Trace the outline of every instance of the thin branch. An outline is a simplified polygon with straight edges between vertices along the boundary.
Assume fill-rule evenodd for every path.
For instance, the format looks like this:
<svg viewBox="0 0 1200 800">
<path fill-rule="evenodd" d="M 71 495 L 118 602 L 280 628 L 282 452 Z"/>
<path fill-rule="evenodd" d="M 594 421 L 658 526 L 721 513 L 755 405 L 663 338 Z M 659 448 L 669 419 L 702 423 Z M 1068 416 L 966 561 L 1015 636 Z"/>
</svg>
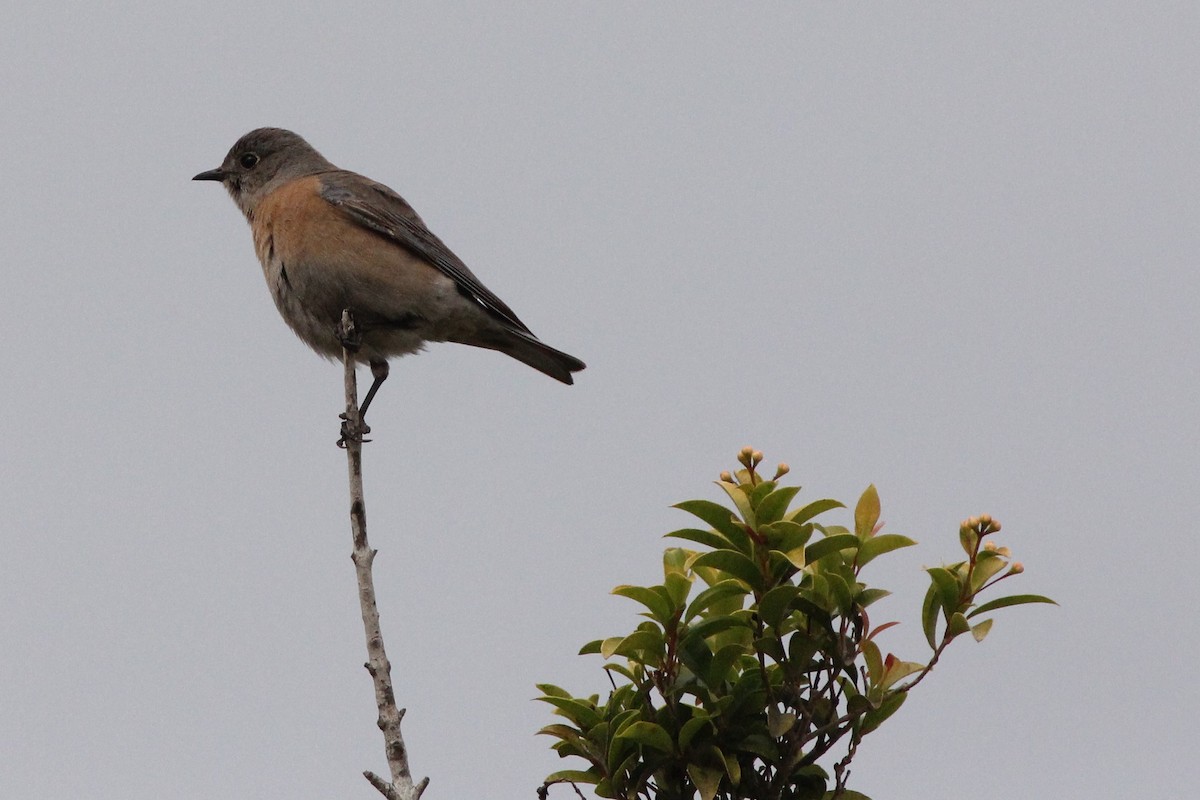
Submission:
<svg viewBox="0 0 1200 800">
<path fill-rule="evenodd" d="M 860 736 L 857 733 L 853 734 L 845 756 L 835 764 L 835 787 L 831 796 L 831 800 L 842 797 L 845 792 L 851 771 L 849 765 L 856 754 L 857 748 L 860 742 Z"/>
<path fill-rule="evenodd" d="M 428 783 L 428 777 L 414 784 L 409 767 L 407 752 L 401 732 L 401 721 L 405 712 L 396 705 L 390 670 L 380 626 L 372 574 L 372 564 L 376 551 L 370 548 L 367 537 L 362 475 L 362 437 L 368 431 L 359 412 L 355 366 L 355 354 L 362 340 L 349 310 L 344 310 L 340 334 L 343 344 L 346 408 L 340 445 L 345 447 L 348 461 L 350 500 L 350 515 L 353 540 L 352 560 L 356 568 L 360 603 L 368 656 L 365 666 L 373 679 L 378 713 L 377 723 L 384 736 L 386 757 L 391 775 L 390 783 L 369 771 L 363 773 L 366 778 L 387 800 L 418 800 Z"/>
<path fill-rule="evenodd" d="M 939 661 L 941 656 L 950 643 L 955 637 L 950 635 L 949 630 L 945 630 L 942 640 L 934 651 L 932 658 L 913 680 L 893 689 L 894 693 L 904 693 L 908 692 L 923 680 L 929 674 Z"/>
</svg>

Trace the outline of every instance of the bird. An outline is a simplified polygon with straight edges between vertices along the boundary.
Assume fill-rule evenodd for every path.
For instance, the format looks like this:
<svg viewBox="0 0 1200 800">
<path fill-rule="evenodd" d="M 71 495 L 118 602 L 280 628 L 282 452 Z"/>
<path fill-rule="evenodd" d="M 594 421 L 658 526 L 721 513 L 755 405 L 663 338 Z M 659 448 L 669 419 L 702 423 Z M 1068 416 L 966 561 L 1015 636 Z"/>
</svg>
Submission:
<svg viewBox="0 0 1200 800">
<path fill-rule="evenodd" d="M 406 200 L 386 185 L 333 165 L 299 135 L 288 130 L 268 127 L 251 131 L 237 140 L 219 167 L 196 174 L 192 180 L 221 182 L 249 222 L 256 252 L 273 299 L 285 322 L 314 352 L 331 359 L 341 356 L 344 343 L 340 329 L 343 310 L 349 310 L 362 337 L 354 359 L 369 366 L 374 380 L 359 410 L 363 416 L 389 372 L 388 359 L 418 352 L 426 342 L 453 342 L 502 352 L 563 383 L 574 384 L 572 373 L 585 369 L 584 361 L 543 343 L 427 226 Z"/>
</svg>

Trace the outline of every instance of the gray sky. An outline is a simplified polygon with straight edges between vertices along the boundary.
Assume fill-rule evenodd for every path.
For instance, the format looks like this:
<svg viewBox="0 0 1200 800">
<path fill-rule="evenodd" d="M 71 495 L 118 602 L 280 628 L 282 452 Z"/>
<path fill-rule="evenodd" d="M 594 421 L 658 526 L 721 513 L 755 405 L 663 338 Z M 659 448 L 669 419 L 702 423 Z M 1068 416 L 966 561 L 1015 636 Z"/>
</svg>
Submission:
<svg viewBox="0 0 1200 800">
<path fill-rule="evenodd" d="M 397 363 L 374 408 L 366 461 L 368 512 L 383 617 L 415 772 L 433 778 L 427 798 L 531 797 L 543 774 L 564 766 L 533 731 L 552 720 L 532 684 L 550 680 L 582 693 L 605 688 L 599 658 L 575 656 L 580 643 L 631 628 L 638 606 L 607 594 L 616 583 L 656 581 L 663 533 L 688 524 L 672 502 L 718 495 L 710 482 L 746 443 L 790 464 L 807 497 L 853 499 L 870 481 L 878 485 L 889 530 L 922 542 L 872 566 L 866 577 L 896 591 L 877 616 L 904 621 L 882 643 L 906 658 L 925 653 L 918 620 L 925 566 L 956 558 L 958 520 L 990 511 L 1027 572 L 1015 586 L 1062 602 L 1003 613 L 986 643 L 956 645 L 897 717 L 866 741 L 855 763 L 855 787 L 879 799 L 1188 796 L 1200 777 L 1194 753 L 1200 698 L 1188 676 L 1197 648 L 1198 254 L 1198 13 L 1193 3 L 803 4 L 799 3 L 210 3 L 169 6 L 159 3 L 13 5 L 0 14 L 0 265 L 4 283 L 0 511 L 0 797 L 88 799 L 374 797 L 359 771 L 384 768 L 356 603 L 338 426 L 340 370 L 310 353 L 281 323 L 266 291 L 244 219 L 217 185 L 190 183 L 247 130 L 268 124 L 296 129 L 334 162 L 387 183 L 545 340 L 589 362 L 571 389 L 497 354 L 444 344 Z"/>
</svg>

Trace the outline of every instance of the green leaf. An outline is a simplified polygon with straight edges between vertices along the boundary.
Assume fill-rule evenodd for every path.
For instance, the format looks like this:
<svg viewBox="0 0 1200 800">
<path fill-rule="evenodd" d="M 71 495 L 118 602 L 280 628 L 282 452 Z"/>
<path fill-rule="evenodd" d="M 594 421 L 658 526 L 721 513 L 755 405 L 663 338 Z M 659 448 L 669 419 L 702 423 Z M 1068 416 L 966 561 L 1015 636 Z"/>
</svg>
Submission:
<svg viewBox="0 0 1200 800">
<path fill-rule="evenodd" d="M 612 594 L 635 600 L 648 608 L 653 618 L 665 625 L 673 618 L 675 610 L 665 588 L 661 587 L 646 587 L 627 585 L 622 585 L 612 589 Z"/>
<path fill-rule="evenodd" d="M 771 663 L 778 663 L 784 660 L 783 640 L 780 637 L 768 635 L 763 637 L 756 638 L 753 643 L 756 652 L 760 653 L 766 656 Z"/>
<path fill-rule="evenodd" d="M 690 575 L 678 572 L 671 572 L 666 575 L 663 586 L 672 602 L 676 607 L 683 605 L 686 601 L 691 590 L 693 579 Z"/>
<path fill-rule="evenodd" d="M 791 776 L 795 787 L 793 796 L 797 800 L 815 800 L 822 797 L 827 785 L 828 774 L 820 765 L 813 764 L 796 770 Z"/>
<path fill-rule="evenodd" d="M 677 656 L 682 665 L 696 675 L 702 676 L 708 673 L 713 656 L 712 650 L 703 635 L 698 635 L 693 631 L 685 628 L 679 638 L 677 646 Z"/>
<path fill-rule="evenodd" d="M 790 604 L 800 592 L 800 588 L 793 584 L 784 584 L 771 589 L 763 596 L 758 605 L 759 613 L 764 622 L 773 627 L 778 625 L 790 611 Z"/>
<path fill-rule="evenodd" d="M 619 734 L 629 725 L 637 721 L 641 713 L 639 709 L 631 708 L 621 712 L 614 717 L 611 724 L 611 729 L 614 734 Z"/>
<path fill-rule="evenodd" d="M 876 643 L 870 640 L 862 641 L 861 646 L 865 662 L 870 683 L 874 685 L 879 683 L 883 675 L 883 663 L 881 651 Z"/>
<path fill-rule="evenodd" d="M 925 669 L 927 665 L 922 663 L 901 661 L 890 655 L 885 662 L 885 669 L 884 678 L 880 685 L 886 690 L 907 676 Z"/>
<path fill-rule="evenodd" d="M 665 644 L 662 632 L 657 630 L 637 630 L 613 644 L 613 639 L 605 640 L 602 646 L 601 654 L 606 658 L 610 658 L 614 655 L 621 655 L 631 660 L 654 666 L 661 664 L 665 648 Z"/>
<path fill-rule="evenodd" d="M 745 628 L 749 627 L 748 623 L 742 618 L 735 616 L 721 616 L 703 620 L 688 627 L 685 636 L 707 638 L 735 627 Z"/>
<path fill-rule="evenodd" d="M 1039 595 L 1027 594 L 1008 596 L 989 601 L 972 610 L 967 616 L 972 617 L 976 615 L 1000 608 L 1022 604 L 1039 603 L 1058 604 L 1050 598 Z"/>
<path fill-rule="evenodd" d="M 565 690 L 555 685 L 546 683 L 539 683 L 534 685 L 544 695 L 556 697 L 571 697 L 571 694 Z"/>
<path fill-rule="evenodd" d="M 765 497 L 775 490 L 777 484 L 773 481 L 761 480 L 746 493 L 754 510 L 755 508 L 755 515 L 757 520 L 757 509 Z M 744 484 L 742 489 L 745 490 Z"/>
<path fill-rule="evenodd" d="M 696 566 L 715 568 L 735 578 L 742 580 L 754 590 L 759 590 L 763 588 L 764 579 L 757 565 L 746 556 L 741 553 L 728 550 L 721 550 L 702 554 L 692 561 L 693 570 Z"/>
<path fill-rule="evenodd" d="M 736 787 L 740 784 L 741 776 L 741 768 L 736 757 L 732 754 L 724 754 L 724 760 L 725 768 L 731 784 Z"/>
<path fill-rule="evenodd" d="M 951 616 L 948 622 L 947 629 L 948 633 L 952 636 L 957 636 L 968 631 L 970 627 L 965 616 L 960 612 L 954 612 Z"/>
<path fill-rule="evenodd" d="M 754 528 L 756 519 L 749 496 L 743 485 L 735 484 L 722 481 L 716 482 L 726 493 L 733 502 L 744 523 Z"/>
<path fill-rule="evenodd" d="M 925 596 L 922 611 L 922 628 L 930 647 L 936 650 L 936 621 L 941 610 L 940 597 L 936 584 L 932 582 Z"/>
<path fill-rule="evenodd" d="M 600 723 L 603 719 L 595 709 L 581 701 L 571 698 L 547 696 L 538 699 L 556 707 L 559 713 L 575 723 L 582 730 L 586 730 Z"/>
<path fill-rule="evenodd" d="M 664 576 L 675 574 L 682 574 L 686 573 L 686 566 L 687 560 L 692 556 L 692 551 L 683 548 L 674 547 L 665 549 L 663 555 Z"/>
<path fill-rule="evenodd" d="M 773 704 L 767 706 L 767 716 L 768 734 L 775 738 L 782 736 L 793 728 L 797 720 L 796 714 L 792 712 L 782 712 Z"/>
<path fill-rule="evenodd" d="M 786 515 L 785 519 L 801 524 L 810 520 L 820 514 L 833 509 L 846 507 L 841 502 L 830 499 L 821 499 L 812 502 L 799 509 L 792 512 Z"/>
<path fill-rule="evenodd" d="M 725 774 L 723 770 L 704 767 L 694 763 L 688 763 L 687 768 L 688 775 L 700 795 L 700 800 L 713 800 L 719 789 L 721 781 Z"/>
<path fill-rule="evenodd" d="M 617 673 L 632 683 L 638 683 L 639 679 L 630 669 L 619 663 L 609 663 L 603 665 L 603 669 L 608 671 Z"/>
<path fill-rule="evenodd" d="M 782 558 L 788 562 L 795 570 L 803 570 L 807 564 L 805 557 L 805 550 L 804 546 L 800 546 L 786 551 L 775 550 L 771 550 L 770 553 Z"/>
<path fill-rule="evenodd" d="M 939 603 L 948 615 L 958 608 L 961 598 L 961 587 L 957 576 L 946 568 L 940 567 L 935 567 L 926 569 L 937 589 Z"/>
<path fill-rule="evenodd" d="M 835 794 L 835 790 L 829 790 L 822 796 L 822 800 L 872 800 L 866 794 L 852 790 L 844 790 L 839 794 Z"/>
<path fill-rule="evenodd" d="M 582 740 L 572 741 L 560 740 L 551 744 L 551 749 L 555 751 L 559 758 L 580 757 L 585 759 L 594 764 L 598 763 L 597 762 L 594 754 L 584 747 L 586 743 Z"/>
<path fill-rule="evenodd" d="M 579 655 L 594 654 L 598 654 L 602 652 L 602 645 L 605 640 L 601 640 L 594 640 L 582 646 L 578 653 Z M 619 640 L 620 637 L 615 637 Z"/>
<path fill-rule="evenodd" d="M 888 590 L 873 588 L 863 590 L 858 594 L 857 603 L 865 608 L 882 598 L 889 596 L 892 593 Z"/>
<path fill-rule="evenodd" d="M 878 556 L 898 549 L 915 545 L 915 541 L 905 536 L 894 534 L 880 534 L 862 543 L 858 550 L 857 563 L 860 568 Z"/>
<path fill-rule="evenodd" d="M 989 618 L 971 627 L 971 633 L 977 642 L 982 642 L 992 627 L 993 619 Z"/>
<path fill-rule="evenodd" d="M 715 549 L 725 549 L 733 547 L 731 542 L 725 537 L 713 530 L 706 531 L 694 528 L 685 528 L 665 534 L 663 538 L 674 538 L 688 540 Z"/>
<path fill-rule="evenodd" d="M 566 740 L 574 740 L 580 738 L 581 732 L 570 726 L 562 724 L 551 724 L 544 727 L 537 731 L 537 735 L 549 735 Z"/>
<path fill-rule="evenodd" d="M 838 613 L 844 616 L 848 615 L 853 604 L 853 598 L 847 581 L 841 576 L 832 572 L 828 572 L 824 576 L 828 582 L 830 592 L 835 601 Z"/>
<path fill-rule="evenodd" d="M 821 644 L 815 637 L 805 636 L 804 631 L 796 631 L 787 642 L 787 658 L 791 661 L 794 668 L 804 669 L 821 648 Z"/>
<path fill-rule="evenodd" d="M 736 597 L 741 598 L 747 594 L 747 588 L 739 581 L 730 579 L 720 581 L 700 592 L 687 608 L 683 617 L 684 621 L 689 621 L 699 614 L 724 601 Z M 741 608 L 743 602 L 739 601 L 736 608 Z"/>
<path fill-rule="evenodd" d="M 855 519 L 855 535 L 861 540 L 865 540 L 871 536 L 879 519 L 881 510 L 879 495 L 875 487 L 872 483 L 862 494 L 856 506 L 854 515 Z"/>
<path fill-rule="evenodd" d="M 626 789 L 627 783 L 633 777 L 636 766 L 642 761 L 642 753 L 638 747 L 630 747 L 631 752 L 616 768 L 610 769 L 609 773 L 613 788 L 610 797 L 630 797 L 638 795 L 638 788 Z M 641 775 L 636 778 L 639 785 L 644 784 L 647 776 Z M 599 785 L 595 791 L 599 795 L 601 787 Z"/>
<path fill-rule="evenodd" d="M 593 785 L 599 782 L 600 776 L 590 771 L 568 770 L 563 770 L 551 774 L 545 778 L 545 783 L 550 784 L 563 782 L 580 783 Z"/>
<path fill-rule="evenodd" d="M 971 575 L 971 588 L 973 592 L 978 592 L 984 584 L 1007 566 L 1007 560 L 995 553 L 985 551 L 980 554 Z"/>
<path fill-rule="evenodd" d="M 644 721 L 639 721 L 627 726 L 617 734 L 617 738 L 627 739 L 663 752 L 669 753 L 673 752 L 673 742 L 663 727 L 655 723 Z"/>
<path fill-rule="evenodd" d="M 908 692 L 893 692 L 884 698 L 877 709 L 866 713 L 863 718 L 863 723 L 861 729 L 861 735 L 865 735 L 874 730 L 899 709 L 908 696 Z"/>
<path fill-rule="evenodd" d="M 731 747 L 737 751 L 745 753 L 753 753 L 762 757 L 764 761 L 770 762 L 779 758 L 779 749 L 776 741 L 765 734 L 755 732 L 745 736 L 738 742 L 733 743 Z"/>
<path fill-rule="evenodd" d="M 806 585 L 802 585 L 802 598 L 806 599 L 826 617 L 832 617 L 834 606 L 827 580 L 823 574 L 813 571 L 805 576 Z M 813 613 L 811 609 L 803 609 L 810 617 Z"/>
<path fill-rule="evenodd" d="M 686 751 L 696 734 L 701 730 L 706 727 L 712 728 L 712 723 L 710 718 L 706 714 L 702 715 L 698 714 L 684 723 L 680 730 L 678 740 L 679 747 L 681 751 Z"/>
<path fill-rule="evenodd" d="M 719 690 L 725 683 L 732 683 L 736 677 L 731 668 L 739 658 L 749 650 L 745 646 L 738 644 L 727 644 L 718 649 L 711 662 L 707 674 L 702 676 L 706 685 L 715 690 Z"/>
<path fill-rule="evenodd" d="M 802 547 L 807 544 L 813 533 L 813 528 L 811 524 L 799 524 L 785 520 L 779 520 L 759 526 L 759 533 L 765 537 L 770 548 L 785 552 Z"/>
<path fill-rule="evenodd" d="M 761 500 L 756 509 L 756 517 L 760 527 L 765 523 L 772 523 L 782 519 L 791 501 L 800 490 L 799 486 L 790 486 L 777 489 L 773 491 Z"/>
<path fill-rule="evenodd" d="M 752 552 L 749 538 L 739 522 L 737 522 L 732 511 L 726 507 L 711 501 L 703 500 L 692 500 L 678 503 L 674 507 L 697 516 L 727 538 L 734 548 L 744 553 Z"/>
<path fill-rule="evenodd" d="M 837 534 L 823 538 L 807 546 L 805 550 L 805 561 L 810 564 L 831 553 L 846 549 L 858 548 L 860 542 L 857 537 L 852 534 Z"/>
</svg>

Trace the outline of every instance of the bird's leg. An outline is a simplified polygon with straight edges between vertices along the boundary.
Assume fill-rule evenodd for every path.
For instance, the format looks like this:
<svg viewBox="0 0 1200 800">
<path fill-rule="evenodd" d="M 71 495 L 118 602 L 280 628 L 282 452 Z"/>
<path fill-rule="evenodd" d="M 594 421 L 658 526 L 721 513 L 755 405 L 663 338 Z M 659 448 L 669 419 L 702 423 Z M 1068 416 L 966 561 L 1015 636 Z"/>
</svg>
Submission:
<svg viewBox="0 0 1200 800">
<path fill-rule="evenodd" d="M 381 360 L 371 360 L 370 367 L 374 380 L 358 410 L 358 425 L 355 431 L 346 412 L 340 415 L 343 420 L 342 429 L 342 436 L 338 444 L 344 447 L 348 437 L 355 436 L 362 441 L 371 441 L 360 438 L 371 431 L 370 427 L 365 422 L 365 414 L 374 396 L 389 374 L 388 362 Z"/>
<path fill-rule="evenodd" d="M 389 374 L 389 367 L 386 360 L 370 360 L 370 367 L 373 378 L 373 382 L 360 406 L 359 413 L 361 419 L 365 418 L 365 414 L 376 393 Z"/>
<path fill-rule="evenodd" d="M 373 382 L 359 408 L 359 418 L 363 421 L 366 412 L 376 393 L 389 374 L 389 367 L 386 360 L 372 359 L 369 363 L 373 378 Z M 352 352 L 357 352 L 362 344 L 362 334 L 351 318 L 349 327 L 338 326 L 336 333 L 343 347 Z"/>
</svg>

